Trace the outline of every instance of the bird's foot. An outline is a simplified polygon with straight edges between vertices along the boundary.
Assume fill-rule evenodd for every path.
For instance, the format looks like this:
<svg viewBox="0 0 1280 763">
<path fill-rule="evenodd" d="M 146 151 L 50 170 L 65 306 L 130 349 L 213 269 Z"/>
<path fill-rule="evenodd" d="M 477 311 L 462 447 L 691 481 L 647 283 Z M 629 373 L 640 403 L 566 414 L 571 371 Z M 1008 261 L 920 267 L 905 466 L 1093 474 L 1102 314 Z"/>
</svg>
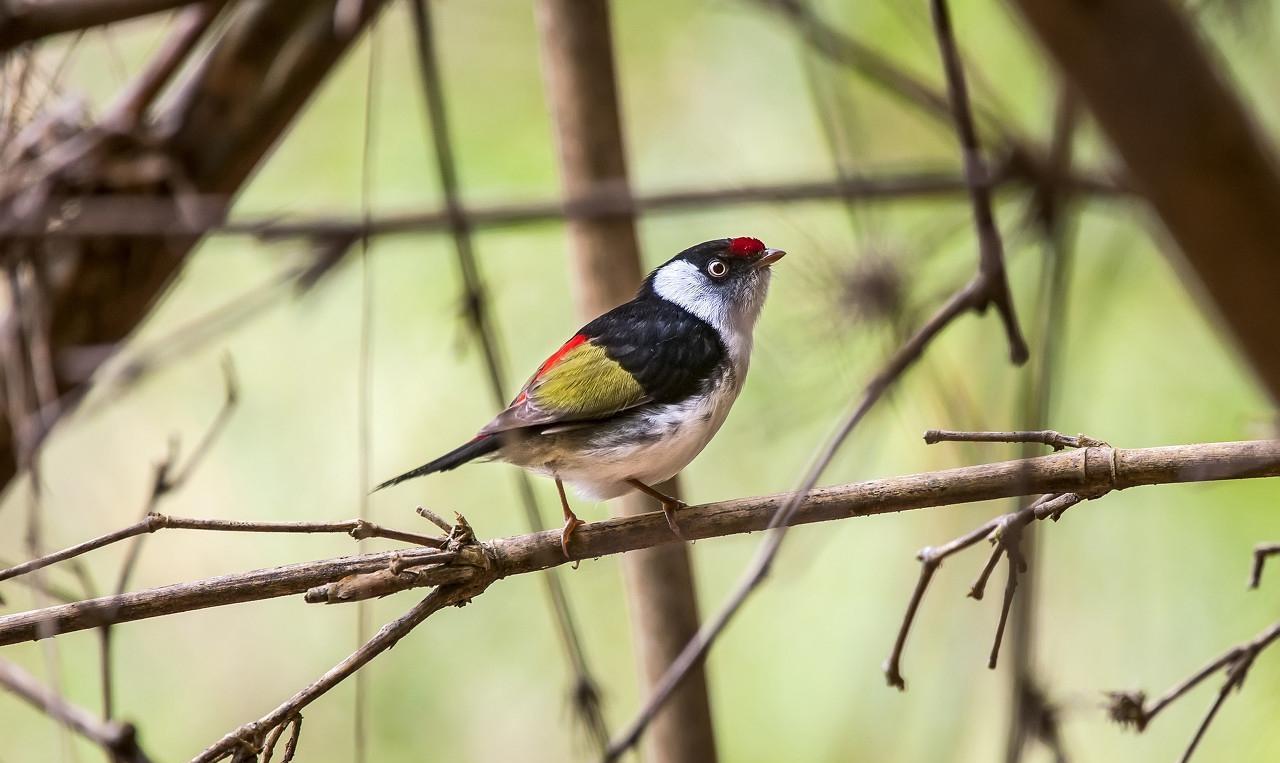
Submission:
<svg viewBox="0 0 1280 763">
<path fill-rule="evenodd" d="M 676 519 L 676 511 L 688 508 L 688 504 L 678 499 L 671 499 L 662 503 L 662 509 L 668 524 L 674 535 L 682 541 L 687 541 L 688 539 L 681 530 Z"/>
<path fill-rule="evenodd" d="M 566 559 L 572 559 L 569 549 L 569 542 L 572 535 L 578 527 L 586 523 L 571 514 L 566 520 L 561 533 L 561 545 L 563 553 Z M 573 567 L 577 567 L 576 560 Z"/>
</svg>

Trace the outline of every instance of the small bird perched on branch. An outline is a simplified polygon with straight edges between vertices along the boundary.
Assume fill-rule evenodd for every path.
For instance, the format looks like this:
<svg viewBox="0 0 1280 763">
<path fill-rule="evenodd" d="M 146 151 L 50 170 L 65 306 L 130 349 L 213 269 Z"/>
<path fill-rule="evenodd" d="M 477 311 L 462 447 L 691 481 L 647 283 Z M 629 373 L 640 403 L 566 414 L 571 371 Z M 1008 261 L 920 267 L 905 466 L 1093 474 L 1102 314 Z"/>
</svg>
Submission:
<svg viewBox="0 0 1280 763">
<path fill-rule="evenodd" d="M 753 344 L 753 330 L 767 293 L 772 265 L 785 255 L 783 250 L 766 248 L 757 238 L 741 237 L 704 242 L 680 253 L 648 275 L 635 298 L 592 320 L 542 363 L 512 402 L 469 442 L 428 463 L 379 485 L 374 491 L 417 477 L 452 469 L 476 459 L 504 461 L 555 480 L 565 516 L 560 542 L 567 558 L 572 534 L 581 523 L 570 507 L 563 488 L 566 482 L 585 498 L 603 501 L 636 489 L 660 501 L 672 531 L 682 538 L 674 513 L 685 504 L 652 487 L 674 476 L 699 454 L 722 425 L 745 380 Z"/>
</svg>

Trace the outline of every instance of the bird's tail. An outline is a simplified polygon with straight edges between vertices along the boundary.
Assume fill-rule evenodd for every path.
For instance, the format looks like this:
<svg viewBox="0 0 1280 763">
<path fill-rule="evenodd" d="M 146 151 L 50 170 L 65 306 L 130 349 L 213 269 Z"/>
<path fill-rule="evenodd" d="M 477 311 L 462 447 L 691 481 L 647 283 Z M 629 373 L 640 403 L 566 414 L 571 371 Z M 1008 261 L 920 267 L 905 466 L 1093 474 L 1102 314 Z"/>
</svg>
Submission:
<svg viewBox="0 0 1280 763">
<path fill-rule="evenodd" d="M 496 451 L 500 446 L 499 438 L 492 435 L 481 435 L 444 455 L 417 468 L 386 481 L 373 488 L 373 492 L 392 486 L 407 480 L 433 473 L 451 470 L 463 464 Z"/>
</svg>

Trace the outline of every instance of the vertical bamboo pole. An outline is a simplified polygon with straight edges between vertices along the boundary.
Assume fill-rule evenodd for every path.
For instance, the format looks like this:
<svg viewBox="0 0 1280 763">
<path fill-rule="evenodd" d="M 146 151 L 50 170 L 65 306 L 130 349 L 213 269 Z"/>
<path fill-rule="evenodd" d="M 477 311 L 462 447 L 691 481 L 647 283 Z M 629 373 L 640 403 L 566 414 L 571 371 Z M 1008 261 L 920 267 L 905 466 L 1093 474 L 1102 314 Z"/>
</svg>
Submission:
<svg viewBox="0 0 1280 763">
<path fill-rule="evenodd" d="M 627 174 L 611 43 L 608 0 L 538 0 L 537 13 L 547 96 L 556 130 L 563 189 L 570 198 L 606 186 L 626 188 Z M 644 687 L 653 686 L 698 628 L 698 613 L 688 547 L 675 544 L 626 555 L 624 563 L 634 642 Z M 631 298 L 641 281 L 642 267 L 633 216 L 629 213 L 597 218 L 577 218 L 566 222 L 576 307 L 585 321 Z M 644 748 L 649 763 L 714 763 L 716 754 L 705 675 L 699 666 L 654 721 Z M 642 513 L 656 509 L 651 499 L 634 493 L 615 502 L 615 514 Z M 662 488 L 671 493 L 674 484 Z"/>
</svg>

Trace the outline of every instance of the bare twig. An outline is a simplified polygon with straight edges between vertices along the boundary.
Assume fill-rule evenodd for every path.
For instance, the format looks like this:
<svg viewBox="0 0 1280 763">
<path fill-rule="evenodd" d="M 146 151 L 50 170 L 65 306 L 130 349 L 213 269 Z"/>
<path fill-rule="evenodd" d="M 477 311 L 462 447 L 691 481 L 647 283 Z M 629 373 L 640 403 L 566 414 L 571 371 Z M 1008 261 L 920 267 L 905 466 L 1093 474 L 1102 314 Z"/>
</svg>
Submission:
<svg viewBox="0 0 1280 763">
<path fill-rule="evenodd" d="M 401 617 L 385 625 L 368 641 L 347 658 L 266 715 L 231 732 L 196 756 L 191 763 L 210 763 L 226 758 L 244 745 L 256 752 L 262 748 L 267 734 L 276 727 L 290 723 L 300 716 L 301 710 L 357 671 L 381 653 L 389 649 L 429 616 L 446 607 L 464 604 L 483 591 L 493 579 L 492 578 L 437 588 Z M 300 725 L 295 727 L 294 736 L 298 733 Z"/>
<path fill-rule="evenodd" d="M 950 114 L 947 97 L 924 79 L 903 69 L 876 49 L 845 34 L 818 16 L 805 0 L 756 0 L 760 5 L 774 9 L 795 26 L 811 49 L 834 62 L 857 72 L 890 95 L 915 107 L 925 114 L 945 124 Z"/>
<path fill-rule="evenodd" d="M 360 295 L 357 309 L 359 329 L 357 365 L 356 422 L 357 457 L 356 462 L 356 484 L 359 491 L 359 518 L 366 519 L 370 511 L 372 419 L 373 398 L 372 393 L 374 328 L 374 284 L 373 263 L 370 257 L 370 237 L 363 236 L 359 239 Z M 361 141 L 360 204 L 361 219 L 367 226 L 372 214 L 372 200 L 374 157 L 375 104 L 377 96 L 379 49 L 375 19 L 370 31 L 370 43 L 367 48 Z M 366 763 L 368 749 L 369 675 L 362 672 L 355 675 L 352 719 L 353 763 Z M 355 612 L 356 645 L 367 641 L 370 627 L 370 611 L 367 602 L 361 601 Z M 351 10 L 352 2 L 340 0 L 335 8 L 336 27 L 341 28 L 355 26 L 353 19 L 359 12 Z M 363 553 L 366 546 L 362 538 L 358 543 L 358 550 Z"/>
<path fill-rule="evenodd" d="M 918 553 L 922 568 L 889 657 L 883 667 L 887 682 L 900 690 L 907 688 L 901 670 L 901 661 L 907 638 L 915 619 L 921 600 L 937 569 L 945 559 L 976 544 L 980 540 L 989 539 L 994 545 L 991 555 L 969 593 L 970 598 L 982 599 L 990 576 L 1002 555 L 1008 560 L 1008 576 L 996 633 L 988 663 L 989 668 L 995 667 L 1014 592 L 1025 564 L 1020 549 L 1023 529 L 1031 522 L 1048 518 L 1057 519 L 1070 507 L 1084 500 L 1085 492 L 1062 492 L 1033 502 L 1022 510 L 995 518 L 940 547 L 927 547 Z"/>
<path fill-rule="evenodd" d="M 89 552 L 126 539 L 164 529 L 179 529 L 230 532 L 271 533 L 345 533 L 356 539 L 379 537 L 439 549 L 444 547 L 445 542 L 438 538 L 387 528 L 362 519 L 354 519 L 324 522 L 254 521 L 176 517 L 152 512 L 135 524 L 44 556 L 0 571 L 0 581 L 16 577 Z"/>
<path fill-rule="evenodd" d="M 76 601 L 84 595 L 93 596 L 92 592 L 77 596 L 68 589 L 37 576 L 17 578 L 16 582 L 55 600 L 66 602 Z M 15 565 L 6 560 L 0 558 L 0 569 L 6 569 Z M 3 597 L 0 597 L 0 605 L 4 604 Z"/>
<path fill-rule="evenodd" d="M 85 739 L 103 748 L 118 763 L 149 763 L 149 759 L 139 745 L 136 732 L 131 724 L 100 720 L 84 709 L 69 703 L 55 692 L 42 685 L 33 677 L 12 663 L 0 659 L 0 685 L 15 695 Z"/>
<path fill-rule="evenodd" d="M 1105 442 L 1080 434 L 1073 436 L 1050 430 L 1012 432 L 965 432 L 946 430 L 928 430 L 923 437 L 927 445 L 943 442 L 1031 443 L 1037 443 L 1052 447 L 1055 451 L 1067 448 L 1100 447 L 1109 447 Z"/>
</svg>

